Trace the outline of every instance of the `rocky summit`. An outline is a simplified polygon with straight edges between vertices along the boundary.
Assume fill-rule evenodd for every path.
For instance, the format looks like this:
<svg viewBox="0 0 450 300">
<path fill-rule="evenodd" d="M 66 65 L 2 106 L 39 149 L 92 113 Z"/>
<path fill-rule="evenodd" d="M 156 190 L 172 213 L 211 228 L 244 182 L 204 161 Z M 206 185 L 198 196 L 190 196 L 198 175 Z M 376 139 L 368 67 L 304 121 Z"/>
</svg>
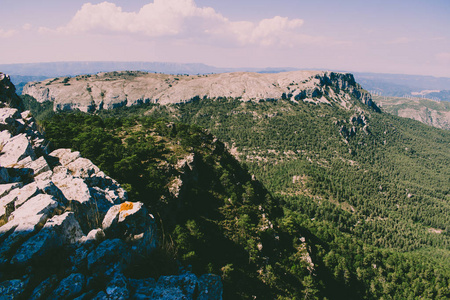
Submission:
<svg viewBox="0 0 450 300">
<path fill-rule="evenodd" d="M 49 79 L 41 82 L 28 83 L 23 89 L 23 93 L 32 96 L 39 102 L 50 101 L 54 102 L 54 110 L 67 110 L 78 109 L 85 112 L 128 106 L 144 103 L 157 103 L 161 104 L 184 103 L 199 99 L 237 98 L 243 101 L 262 101 L 282 99 L 288 99 L 294 102 L 302 101 L 315 103 L 336 104 L 346 108 L 351 107 L 350 95 L 370 106 L 375 107 L 369 93 L 365 92 L 350 74 L 322 71 L 298 71 L 266 74 L 243 72 L 191 76 L 187 75 L 178 76 L 140 72 L 118 72 L 100 73 L 93 75 Z"/>
<path fill-rule="evenodd" d="M 14 85 L 13 85 L 9 76 L 5 74 L 0 72 L 0 107 L 6 107 L 4 106 L 15 108 L 23 109 L 23 105 L 20 99 L 16 94 L 16 90 Z"/>
<path fill-rule="evenodd" d="M 208 274 L 199 277 L 187 271 L 171 276 L 162 276 L 158 279 L 150 278 L 131 278 L 124 275 L 126 269 L 130 275 L 130 268 L 151 255 L 158 243 L 156 221 L 142 203 L 128 201 L 126 192 L 118 182 L 104 174 L 97 166 L 70 149 L 58 149 L 49 153 L 48 144 L 28 111 L 22 111 L 22 106 L 8 77 L 0 73 L 0 260 L 0 299 L 199 299 L 222 299 L 222 284 L 219 276 Z"/>
</svg>

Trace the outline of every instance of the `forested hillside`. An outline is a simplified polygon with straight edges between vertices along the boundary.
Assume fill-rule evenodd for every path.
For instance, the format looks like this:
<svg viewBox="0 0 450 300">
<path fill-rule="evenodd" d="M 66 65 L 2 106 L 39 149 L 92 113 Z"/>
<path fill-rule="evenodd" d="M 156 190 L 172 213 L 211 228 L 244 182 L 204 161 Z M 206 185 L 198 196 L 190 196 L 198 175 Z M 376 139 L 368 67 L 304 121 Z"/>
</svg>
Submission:
<svg viewBox="0 0 450 300">
<path fill-rule="evenodd" d="M 178 107 L 180 120 L 208 128 L 221 139 L 237 150 L 238 156 L 265 185 L 271 191 L 295 202 L 299 195 L 318 200 L 322 198 L 350 213 L 347 226 L 328 213 L 323 216 L 348 231 L 375 245 L 408 251 L 430 245 L 448 248 L 450 171 L 448 167 L 450 138 L 448 132 L 428 127 L 416 122 L 370 111 L 356 113 L 325 105 L 319 106 L 302 103 L 296 104 L 285 101 L 258 103 L 225 102 L 218 108 L 215 102 L 204 101 Z M 324 201 L 317 201 L 316 206 L 320 208 Z"/>
<path fill-rule="evenodd" d="M 192 265 L 193 271 L 221 274 L 224 281 L 224 297 L 230 299 L 256 297 L 260 299 L 306 298 L 351 299 L 407 298 L 444 299 L 450 297 L 450 203 L 450 135 L 448 131 L 432 128 L 415 121 L 380 113 L 359 103 L 350 111 L 336 105 L 286 101 L 244 102 L 234 99 L 205 99 L 186 104 L 162 106 L 152 104 L 101 112 L 96 116 L 81 113 L 48 115 L 41 124 L 56 147 L 73 147 L 126 185 L 132 197 L 147 203 L 164 226 L 160 256 L 170 263 L 160 263 L 156 269 L 164 274 L 179 261 L 184 266 Z M 195 163 L 184 173 L 174 166 L 189 157 Z M 187 182 L 177 196 L 174 187 L 178 179 Z M 221 145 L 225 143 L 237 161 Z"/>
</svg>

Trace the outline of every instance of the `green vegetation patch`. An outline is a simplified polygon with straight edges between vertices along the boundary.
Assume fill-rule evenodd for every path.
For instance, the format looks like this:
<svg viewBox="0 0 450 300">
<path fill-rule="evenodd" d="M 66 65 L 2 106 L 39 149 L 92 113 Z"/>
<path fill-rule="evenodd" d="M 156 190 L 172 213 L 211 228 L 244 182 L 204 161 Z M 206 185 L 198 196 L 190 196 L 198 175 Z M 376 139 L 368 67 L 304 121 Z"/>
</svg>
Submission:
<svg viewBox="0 0 450 300">
<path fill-rule="evenodd" d="M 213 272 L 222 276 L 226 299 L 290 299 L 294 298 L 317 299 L 406 299 L 410 298 L 445 299 L 450 297 L 449 244 L 450 133 L 415 122 L 362 108 L 358 113 L 327 105 L 278 101 L 255 103 L 229 99 L 205 100 L 185 104 L 167 106 L 149 105 L 105 111 L 96 116 L 79 113 L 55 115 L 41 123 L 55 147 L 68 147 L 77 150 L 126 187 L 132 199 L 144 202 L 160 222 L 160 249 L 148 258 L 148 264 L 129 270 L 136 276 L 155 276 L 176 272 L 177 262 L 197 273 Z"/>
</svg>

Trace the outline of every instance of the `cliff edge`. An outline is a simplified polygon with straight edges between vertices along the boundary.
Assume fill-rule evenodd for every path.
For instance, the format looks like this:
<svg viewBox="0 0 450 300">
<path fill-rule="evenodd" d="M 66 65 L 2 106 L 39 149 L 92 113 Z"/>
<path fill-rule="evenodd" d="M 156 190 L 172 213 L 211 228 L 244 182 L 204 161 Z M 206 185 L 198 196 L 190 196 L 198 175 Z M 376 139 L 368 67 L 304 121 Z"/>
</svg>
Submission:
<svg viewBox="0 0 450 300">
<path fill-rule="evenodd" d="M 157 280 L 150 278 L 130 278 L 124 274 L 132 274 L 132 268 L 151 255 L 157 244 L 157 228 L 154 218 L 142 203 L 128 201 L 126 192 L 117 181 L 107 176 L 89 160 L 68 149 L 58 149 L 49 153 L 46 140 L 38 130 L 28 111 L 21 112 L 21 105 L 7 76 L 0 74 L 2 79 L 0 92 L 0 250 L 0 292 L 2 299 L 178 299 L 221 299 L 222 284 L 219 276 L 208 274 L 198 277 L 189 272 L 168 276 L 162 276 Z"/>
<path fill-rule="evenodd" d="M 316 103 L 336 104 L 349 109 L 353 104 L 352 98 L 377 109 L 376 105 L 372 102 L 370 94 L 363 90 L 351 74 L 322 71 L 299 71 L 265 74 L 244 72 L 189 76 L 185 75 L 176 76 L 171 75 L 124 71 L 118 72 L 100 73 L 93 75 L 49 79 L 41 82 L 28 83 L 23 90 L 23 94 L 27 94 L 33 97 L 39 102 L 50 101 L 54 102 L 54 110 L 65 110 L 78 109 L 87 112 L 146 103 L 172 104 L 189 102 L 198 99 L 237 98 L 243 101 L 261 101 L 285 99 L 293 101 L 304 101 Z"/>
<path fill-rule="evenodd" d="M 12 83 L 9 76 L 5 74 L 0 72 L 0 107 L 7 107 L 16 108 L 20 111 L 24 110 L 23 104 L 20 99 L 16 94 L 16 89 L 14 85 Z"/>
</svg>

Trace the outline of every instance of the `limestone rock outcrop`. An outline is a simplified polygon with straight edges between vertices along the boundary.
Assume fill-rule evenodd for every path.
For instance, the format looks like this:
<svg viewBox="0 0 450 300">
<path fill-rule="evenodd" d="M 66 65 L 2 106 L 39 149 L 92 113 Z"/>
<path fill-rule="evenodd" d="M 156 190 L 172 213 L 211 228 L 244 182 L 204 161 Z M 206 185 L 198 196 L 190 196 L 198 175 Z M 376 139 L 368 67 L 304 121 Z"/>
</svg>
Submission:
<svg viewBox="0 0 450 300">
<path fill-rule="evenodd" d="M 197 299 L 221 299 L 222 287 L 219 276 L 205 275 L 199 278 L 194 275 L 179 274 L 176 280 L 146 278 L 134 279 L 123 275 L 132 273 L 131 268 L 150 256 L 157 245 L 157 231 L 155 219 L 142 203 L 128 201 L 127 193 L 118 182 L 104 174 L 95 164 L 69 149 L 58 149 L 49 153 L 49 147 L 42 134 L 37 131 L 35 122 L 27 111 L 22 112 L 19 104 L 15 109 L 15 103 L 8 97 L 2 97 L 0 112 L 0 298 L 5 299 L 149 299 L 170 299 L 164 296 L 179 291 L 180 299 L 193 299 L 194 294 L 185 290 L 186 284 L 194 288 Z"/>
<path fill-rule="evenodd" d="M 431 126 L 443 129 L 450 130 L 450 106 L 447 106 L 449 102 L 445 101 L 439 102 L 424 98 L 409 98 L 376 96 L 375 99 L 384 112 L 401 117 L 413 119 Z"/>
<path fill-rule="evenodd" d="M 5 107 L 5 106 L 13 108 L 17 108 L 21 110 L 23 110 L 23 104 L 20 99 L 16 94 L 16 90 L 14 85 L 12 83 L 9 76 L 5 74 L 0 72 L 0 107 Z"/>
<path fill-rule="evenodd" d="M 238 98 L 244 101 L 260 101 L 284 99 L 317 103 L 336 104 L 347 108 L 352 106 L 351 97 L 376 109 L 376 105 L 372 102 L 370 94 L 363 90 L 355 81 L 353 75 L 341 73 L 321 71 L 294 71 L 290 72 L 265 74 L 244 72 L 191 76 L 179 76 L 138 72 L 119 72 L 101 73 L 94 75 L 50 79 L 40 82 L 29 83 L 23 88 L 23 93 L 32 96 L 39 102 L 50 101 L 54 102 L 54 110 L 64 110 L 79 109 L 86 112 L 145 103 L 157 103 L 161 104 L 182 103 L 198 99 Z"/>
</svg>

